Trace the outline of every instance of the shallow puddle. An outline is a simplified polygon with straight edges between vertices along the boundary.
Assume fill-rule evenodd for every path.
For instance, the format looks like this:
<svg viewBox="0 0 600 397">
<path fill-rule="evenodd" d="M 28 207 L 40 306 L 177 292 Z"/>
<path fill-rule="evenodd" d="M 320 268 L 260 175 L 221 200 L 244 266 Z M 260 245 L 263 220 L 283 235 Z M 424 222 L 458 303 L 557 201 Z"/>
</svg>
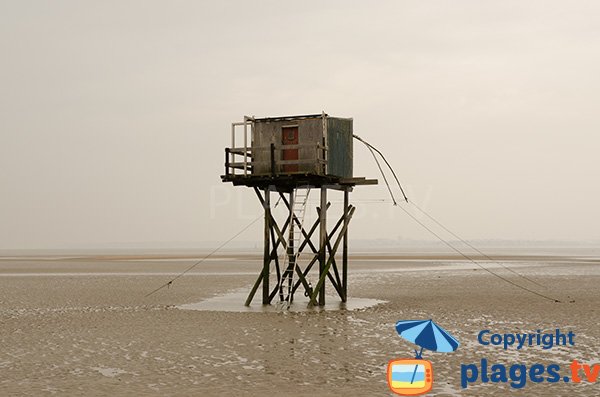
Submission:
<svg viewBox="0 0 600 397">
<path fill-rule="evenodd" d="M 261 296 L 256 295 L 253 303 L 249 306 L 245 306 L 244 303 L 248 294 L 248 290 L 240 290 L 226 294 L 213 297 L 200 302 L 180 305 L 176 307 L 185 310 L 214 311 L 237 312 L 276 312 L 283 311 L 280 305 L 274 303 L 270 305 L 262 305 L 260 302 Z M 308 299 L 303 297 L 294 301 L 286 311 L 293 312 L 323 311 L 346 310 L 354 310 L 363 309 L 386 303 L 386 301 L 374 299 L 352 297 L 345 303 L 340 301 L 338 297 L 334 296 L 326 296 L 326 306 L 308 308 Z"/>
</svg>

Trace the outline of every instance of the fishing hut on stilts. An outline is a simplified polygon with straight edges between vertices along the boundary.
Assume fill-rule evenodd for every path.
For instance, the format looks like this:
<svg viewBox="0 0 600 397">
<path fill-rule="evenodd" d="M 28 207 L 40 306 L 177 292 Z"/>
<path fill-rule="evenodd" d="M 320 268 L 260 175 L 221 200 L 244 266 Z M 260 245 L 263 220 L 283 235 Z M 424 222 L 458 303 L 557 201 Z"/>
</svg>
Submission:
<svg viewBox="0 0 600 397">
<path fill-rule="evenodd" d="M 332 285 L 342 302 L 347 302 L 348 258 L 348 227 L 356 208 L 349 203 L 349 194 L 355 186 L 377 184 L 377 180 L 358 177 L 353 177 L 353 119 L 333 117 L 323 114 L 264 118 L 245 117 L 242 122 L 232 123 L 231 134 L 231 147 L 225 148 L 225 174 L 221 176 L 223 182 L 231 182 L 235 186 L 252 187 L 264 209 L 264 248 L 262 269 L 244 304 L 249 305 L 262 284 L 262 304 L 266 305 L 274 302 L 282 308 L 288 309 L 300 287 L 309 301 L 308 306 L 324 306 L 327 280 Z M 343 205 L 342 214 L 333 225 L 327 220 L 331 204 L 328 200 L 328 190 L 343 192 Z M 305 222 L 310 193 L 315 191 L 320 195 L 319 205 L 316 209 L 316 219 L 310 226 Z M 278 220 L 273 211 L 275 200 L 287 208 L 286 217 Z M 316 272 L 318 276 L 315 286 L 310 280 Z M 341 247 L 341 270 L 338 254 Z"/>
</svg>

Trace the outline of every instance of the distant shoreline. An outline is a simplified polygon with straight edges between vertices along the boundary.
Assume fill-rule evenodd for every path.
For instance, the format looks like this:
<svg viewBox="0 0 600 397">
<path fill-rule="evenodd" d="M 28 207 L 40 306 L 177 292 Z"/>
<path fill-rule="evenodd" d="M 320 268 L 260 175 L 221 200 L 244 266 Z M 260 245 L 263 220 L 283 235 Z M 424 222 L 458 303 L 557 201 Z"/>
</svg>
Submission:
<svg viewBox="0 0 600 397">
<path fill-rule="evenodd" d="M 207 253 L 199 252 L 191 254 L 178 254 L 152 253 L 142 254 L 138 253 L 102 254 L 51 254 L 33 253 L 17 255 L 3 255 L 0 251 L 0 261 L 51 261 L 69 262 L 73 261 L 132 262 L 161 261 L 180 262 L 193 261 L 205 258 Z M 481 255 L 468 253 L 468 257 L 479 262 L 489 262 L 498 261 L 507 262 L 536 260 L 550 262 L 555 261 L 572 260 L 596 262 L 600 263 L 600 252 L 596 252 L 576 253 L 552 253 L 542 254 L 533 252 L 529 253 L 490 252 L 486 254 L 493 260 Z M 468 260 L 459 254 L 445 253 L 419 252 L 380 252 L 375 250 L 370 253 L 362 252 L 350 253 L 350 261 L 463 261 Z M 262 253 L 256 252 L 214 252 L 206 261 L 257 261 L 262 260 Z"/>
</svg>

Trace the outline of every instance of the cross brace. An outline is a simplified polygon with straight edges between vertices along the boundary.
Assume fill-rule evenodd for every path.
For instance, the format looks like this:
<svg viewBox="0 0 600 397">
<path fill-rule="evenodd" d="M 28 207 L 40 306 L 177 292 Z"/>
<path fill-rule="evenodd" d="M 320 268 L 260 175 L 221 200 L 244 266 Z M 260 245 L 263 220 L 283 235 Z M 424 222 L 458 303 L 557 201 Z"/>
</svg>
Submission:
<svg viewBox="0 0 600 397">
<path fill-rule="evenodd" d="M 292 288 L 292 296 L 302 284 L 304 295 L 310 298 L 309 306 L 313 306 L 317 303 L 321 306 L 325 304 L 325 278 L 329 280 L 343 302 L 347 301 L 347 231 L 349 223 L 356 208 L 348 204 L 348 194 L 350 189 L 344 190 L 344 211 L 331 231 L 327 234 L 326 223 L 327 211 L 332 203 L 326 202 L 326 188 L 321 187 L 321 206 L 317 208 L 318 217 L 307 231 L 303 226 L 300 221 L 293 213 L 293 209 L 283 192 L 278 192 L 281 199 L 291 216 L 286 216 L 286 220 L 280 228 L 271 211 L 270 196 L 271 191 L 267 188 L 262 191 L 255 187 L 255 192 L 265 211 L 263 267 L 246 300 L 245 305 L 250 305 L 258 288 L 262 284 L 263 295 L 262 304 L 270 304 L 279 291 L 280 299 L 284 299 L 280 290 L 280 283 L 283 276 L 282 271 L 283 266 L 280 262 L 278 253 L 279 245 L 286 251 L 288 247 L 285 235 L 290 225 L 290 219 L 301 233 L 303 238 L 298 248 L 301 253 L 308 247 L 313 254 L 303 270 L 300 263 L 294 263 L 294 270 L 298 277 Z M 315 263 L 319 262 L 319 280 L 314 288 L 308 280 L 308 276 Z M 277 282 L 274 288 L 269 288 L 269 280 L 271 263 L 275 264 Z M 335 256 L 343 240 L 342 267 L 342 273 L 341 278 Z M 318 228 L 320 236 L 318 247 L 313 243 L 312 238 Z M 326 208 L 322 212 L 321 207 Z"/>
</svg>

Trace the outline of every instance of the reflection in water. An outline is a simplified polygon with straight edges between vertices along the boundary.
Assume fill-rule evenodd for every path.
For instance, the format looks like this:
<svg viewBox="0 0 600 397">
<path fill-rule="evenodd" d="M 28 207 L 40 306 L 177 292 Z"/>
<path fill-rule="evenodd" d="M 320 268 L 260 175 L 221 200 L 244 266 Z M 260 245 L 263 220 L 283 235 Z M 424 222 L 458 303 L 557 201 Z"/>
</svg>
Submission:
<svg viewBox="0 0 600 397">
<path fill-rule="evenodd" d="M 226 294 L 213 297 L 200 302 L 180 305 L 176 308 L 187 310 L 213 311 L 234 312 L 276 312 L 278 311 L 275 305 L 263 305 L 259 303 L 254 303 L 248 307 L 243 305 L 249 291 L 245 289 L 236 291 Z M 290 312 L 311 312 L 342 310 L 355 310 L 368 308 L 387 302 L 382 300 L 361 298 L 350 298 L 348 302 L 342 302 L 334 296 L 328 296 L 326 301 L 329 302 L 323 307 L 318 307 L 308 308 L 308 300 L 294 300 L 287 311 Z"/>
</svg>

